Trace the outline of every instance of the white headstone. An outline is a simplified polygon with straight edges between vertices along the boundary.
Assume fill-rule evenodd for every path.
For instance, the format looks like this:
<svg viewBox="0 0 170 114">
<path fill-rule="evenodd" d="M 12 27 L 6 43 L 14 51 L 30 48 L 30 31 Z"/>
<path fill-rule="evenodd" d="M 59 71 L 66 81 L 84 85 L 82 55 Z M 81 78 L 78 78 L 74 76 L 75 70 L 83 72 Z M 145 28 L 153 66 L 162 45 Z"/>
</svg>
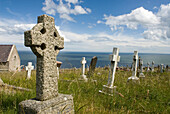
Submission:
<svg viewBox="0 0 170 114">
<path fill-rule="evenodd" d="M 160 72 L 163 73 L 164 68 L 164 64 L 159 65 L 161 66 L 160 69 L 161 69 Z"/>
<path fill-rule="evenodd" d="M 116 86 L 112 86 L 114 85 L 114 81 L 116 70 L 117 64 L 120 60 L 119 52 L 119 48 L 113 48 L 113 53 L 114 54 L 110 55 L 110 59 L 111 63 L 110 66 L 110 70 L 108 78 L 108 82 L 107 85 L 103 85 L 103 89 L 101 92 L 101 90 L 98 92 L 105 93 L 111 95 L 113 94 L 113 90 L 117 91 L 116 90 Z"/>
<path fill-rule="evenodd" d="M 145 76 L 143 73 L 143 60 L 141 58 L 140 63 L 140 72 L 139 77 L 144 78 Z"/>
<path fill-rule="evenodd" d="M 82 57 L 82 61 L 81 62 L 82 66 L 81 70 L 82 68 L 82 75 L 81 75 L 84 80 L 87 81 L 88 80 L 85 74 L 85 66 L 86 62 L 85 57 Z"/>
<path fill-rule="evenodd" d="M 138 52 L 136 51 L 134 51 L 133 62 L 132 69 L 133 67 L 132 76 L 128 78 L 128 82 L 130 80 L 138 80 L 140 79 L 136 76 L 137 72 L 137 66 L 138 56 Z"/>
<path fill-rule="evenodd" d="M 30 79 L 31 75 L 31 70 L 35 69 L 34 68 L 34 66 L 32 66 L 32 62 L 28 62 L 28 66 L 26 66 L 27 75 L 27 79 Z"/>
<path fill-rule="evenodd" d="M 155 64 L 153 60 L 152 62 L 152 72 L 154 72 L 154 64 Z"/>
<path fill-rule="evenodd" d="M 151 71 L 150 70 L 150 64 L 151 63 L 147 62 L 147 72 Z"/>
</svg>

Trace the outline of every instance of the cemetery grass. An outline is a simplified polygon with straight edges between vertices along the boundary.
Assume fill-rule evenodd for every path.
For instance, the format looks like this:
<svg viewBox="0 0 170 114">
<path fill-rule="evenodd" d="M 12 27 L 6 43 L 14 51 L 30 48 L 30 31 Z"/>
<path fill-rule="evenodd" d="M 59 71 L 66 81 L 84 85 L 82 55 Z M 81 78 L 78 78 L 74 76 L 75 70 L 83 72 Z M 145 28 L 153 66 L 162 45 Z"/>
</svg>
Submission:
<svg viewBox="0 0 170 114">
<path fill-rule="evenodd" d="M 117 91 L 123 95 L 115 94 L 114 96 L 105 95 L 98 92 L 103 89 L 103 85 L 107 84 L 107 82 L 109 71 L 102 68 L 97 68 L 92 78 L 91 76 L 89 80 L 97 80 L 97 82 L 93 81 L 85 82 L 78 80 L 81 74 L 80 68 L 76 70 L 72 69 L 60 69 L 60 78 L 58 82 L 59 93 L 67 94 L 71 94 L 74 98 L 74 109 L 76 114 L 83 114 L 81 113 L 88 114 L 101 114 L 124 113 L 170 113 L 170 72 L 158 73 L 154 72 L 154 73 L 148 72 L 150 73 L 144 73 L 146 77 L 144 80 L 140 80 L 140 83 L 127 82 L 127 78 L 131 76 L 131 72 L 127 71 L 117 71 L 115 75 L 115 81 L 114 85 L 117 86 Z M 21 71 L 23 72 L 19 72 L 12 76 L 13 73 L 8 72 L 0 73 L 0 76 L 4 83 L 8 84 L 22 87 L 32 89 L 32 92 L 25 92 L 9 90 L 5 88 L 0 87 L 0 113 L 7 113 L 11 114 L 13 113 L 17 113 L 18 109 L 18 105 L 21 101 L 26 100 L 31 98 L 35 98 L 36 94 L 35 91 L 36 87 L 35 72 L 33 70 L 31 79 L 27 80 L 26 77 L 26 71 Z"/>
</svg>

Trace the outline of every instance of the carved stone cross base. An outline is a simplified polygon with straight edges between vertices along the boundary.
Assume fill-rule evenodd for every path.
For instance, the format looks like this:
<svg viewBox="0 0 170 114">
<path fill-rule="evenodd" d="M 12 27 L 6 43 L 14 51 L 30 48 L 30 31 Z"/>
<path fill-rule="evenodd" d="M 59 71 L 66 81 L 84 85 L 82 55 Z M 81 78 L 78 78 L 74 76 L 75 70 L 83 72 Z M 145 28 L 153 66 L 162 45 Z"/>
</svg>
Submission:
<svg viewBox="0 0 170 114">
<path fill-rule="evenodd" d="M 74 114 L 74 112 L 73 97 L 71 95 L 59 94 L 58 95 L 58 96 L 49 100 L 43 101 L 39 101 L 35 99 L 25 100 L 27 101 L 22 101 L 19 105 L 19 113 L 22 114 L 48 114 L 46 113 L 51 114 Z"/>
<path fill-rule="evenodd" d="M 117 86 L 109 87 L 111 86 L 103 85 L 103 87 L 102 92 L 100 89 L 99 92 L 105 94 L 112 96 L 114 96 L 112 95 L 117 92 L 116 91 Z"/>
<path fill-rule="evenodd" d="M 132 76 L 128 78 L 127 82 L 129 82 L 131 80 L 134 82 L 138 82 L 139 80 L 139 78 L 135 76 Z"/>
<path fill-rule="evenodd" d="M 79 79 L 79 80 L 87 82 L 88 80 L 89 79 L 85 76 L 87 75 L 81 75 Z"/>
</svg>

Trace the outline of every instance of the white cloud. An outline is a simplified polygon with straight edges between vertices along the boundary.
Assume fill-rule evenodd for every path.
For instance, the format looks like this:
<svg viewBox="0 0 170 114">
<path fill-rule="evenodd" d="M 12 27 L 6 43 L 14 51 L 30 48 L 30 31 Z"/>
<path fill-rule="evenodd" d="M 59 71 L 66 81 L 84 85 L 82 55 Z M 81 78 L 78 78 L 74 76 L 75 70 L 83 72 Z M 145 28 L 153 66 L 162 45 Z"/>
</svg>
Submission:
<svg viewBox="0 0 170 114">
<path fill-rule="evenodd" d="M 45 13 L 49 14 L 54 15 L 57 13 L 59 13 L 60 18 L 66 19 L 66 20 L 75 22 L 75 20 L 69 15 L 75 15 L 86 14 L 91 13 L 91 9 L 87 8 L 83 8 L 83 7 L 79 5 L 82 2 L 78 0 L 64 0 L 64 3 L 63 0 L 60 0 L 55 3 L 53 0 L 45 0 L 44 4 L 43 2 L 44 7 L 42 9 Z"/>
<path fill-rule="evenodd" d="M 165 41 L 157 40 L 153 40 L 141 38 L 136 38 L 131 36 L 119 34 L 109 34 L 98 32 L 100 33 L 92 34 L 83 33 L 85 34 L 72 33 L 74 32 L 60 30 L 60 26 L 55 26 L 59 32 L 60 36 L 64 37 L 65 45 L 65 51 L 88 51 L 105 52 L 112 51 L 112 47 L 116 47 L 120 48 L 121 52 L 133 52 L 135 48 L 136 49 L 140 52 L 150 52 L 157 53 L 155 52 L 166 53 L 170 53 L 169 49 L 170 47 L 170 38 Z M 5 19 L 1 18 L 0 22 L 3 25 L 0 25 L 0 44 L 4 43 L 8 44 L 10 43 L 15 44 L 19 47 L 23 46 L 19 50 L 27 49 L 29 48 L 24 48 L 24 31 L 29 30 L 36 24 L 29 24 L 20 22 L 15 20 Z M 158 31 L 154 31 L 158 33 L 160 32 Z M 91 24 L 94 26 L 96 25 Z"/>
<path fill-rule="evenodd" d="M 78 3 L 78 0 L 64 0 L 67 2 L 75 4 Z"/>
<path fill-rule="evenodd" d="M 65 19 L 69 21 L 76 22 L 74 19 L 67 14 L 61 14 L 60 17 L 61 18 Z"/>
<path fill-rule="evenodd" d="M 98 25 L 100 23 L 108 25 L 112 30 L 116 30 L 121 28 L 121 29 L 126 27 L 129 29 L 138 29 L 138 26 L 142 26 L 144 29 L 144 30 L 143 34 L 144 38 L 149 39 L 159 40 L 160 39 L 170 39 L 170 32 L 169 34 L 170 28 L 170 4 L 166 4 L 168 5 L 161 5 L 157 13 L 154 13 L 145 9 L 142 7 L 136 9 L 131 11 L 131 13 L 118 16 L 111 16 L 104 15 L 104 20 L 106 21 L 100 21 L 102 20 L 97 21 Z"/>
</svg>

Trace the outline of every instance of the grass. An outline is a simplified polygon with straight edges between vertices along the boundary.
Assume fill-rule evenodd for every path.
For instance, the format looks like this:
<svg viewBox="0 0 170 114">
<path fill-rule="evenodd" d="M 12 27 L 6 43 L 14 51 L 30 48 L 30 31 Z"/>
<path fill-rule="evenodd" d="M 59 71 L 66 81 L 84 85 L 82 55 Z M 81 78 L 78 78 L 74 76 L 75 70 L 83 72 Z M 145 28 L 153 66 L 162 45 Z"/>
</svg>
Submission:
<svg viewBox="0 0 170 114">
<path fill-rule="evenodd" d="M 60 80 L 58 81 L 59 85 L 59 93 L 70 94 L 74 97 L 74 105 L 75 113 L 80 114 L 101 114 L 124 113 L 170 113 L 170 72 L 158 73 L 154 72 L 154 73 L 148 72 L 150 73 L 145 73 L 146 78 L 144 80 L 140 80 L 140 83 L 127 83 L 127 78 L 131 76 L 131 72 L 127 71 L 116 71 L 115 81 L 114 85 L 117 86 L 117 91 L 125 96 L 123 97 L 118 95 L 114 95 L 113 97 L 99 93 L 98 91 L 102 89 L 103 85 L 107 84 L 108 73 L 109 74 L 108 70 L 104 70 L 103 68 L 97 68 L 95 72 L 93 77 L 89 78 L 92 79 L 97 80 L 97 82 L 90 81 L 88 82 L 79 81 L 78 78 L 80 77 L 81 73 L 80 69 L 75 70 L 73 69 L 61 69 L 60 76 Z M 0 113 L 17 113 L 18 107 L 19 102 L 32 98 L 36 97 L 35 90 L 35 71 L 32 72 L 32 76 L 30 80 L 25 80 L 26 72 L 22 72 L 16 73 L 13 77 L 12 74 L 8 72 L 4 73 L 0 73 L 1 79 L 6 83 L 26 88 L 33 89 L 33 92 L 24 92 L 16 91 L 16 94 L 1 92 L 0 95 Z M 62 81 L 64 80 L 75 80 L 73 81 Z"/>
</svg>

